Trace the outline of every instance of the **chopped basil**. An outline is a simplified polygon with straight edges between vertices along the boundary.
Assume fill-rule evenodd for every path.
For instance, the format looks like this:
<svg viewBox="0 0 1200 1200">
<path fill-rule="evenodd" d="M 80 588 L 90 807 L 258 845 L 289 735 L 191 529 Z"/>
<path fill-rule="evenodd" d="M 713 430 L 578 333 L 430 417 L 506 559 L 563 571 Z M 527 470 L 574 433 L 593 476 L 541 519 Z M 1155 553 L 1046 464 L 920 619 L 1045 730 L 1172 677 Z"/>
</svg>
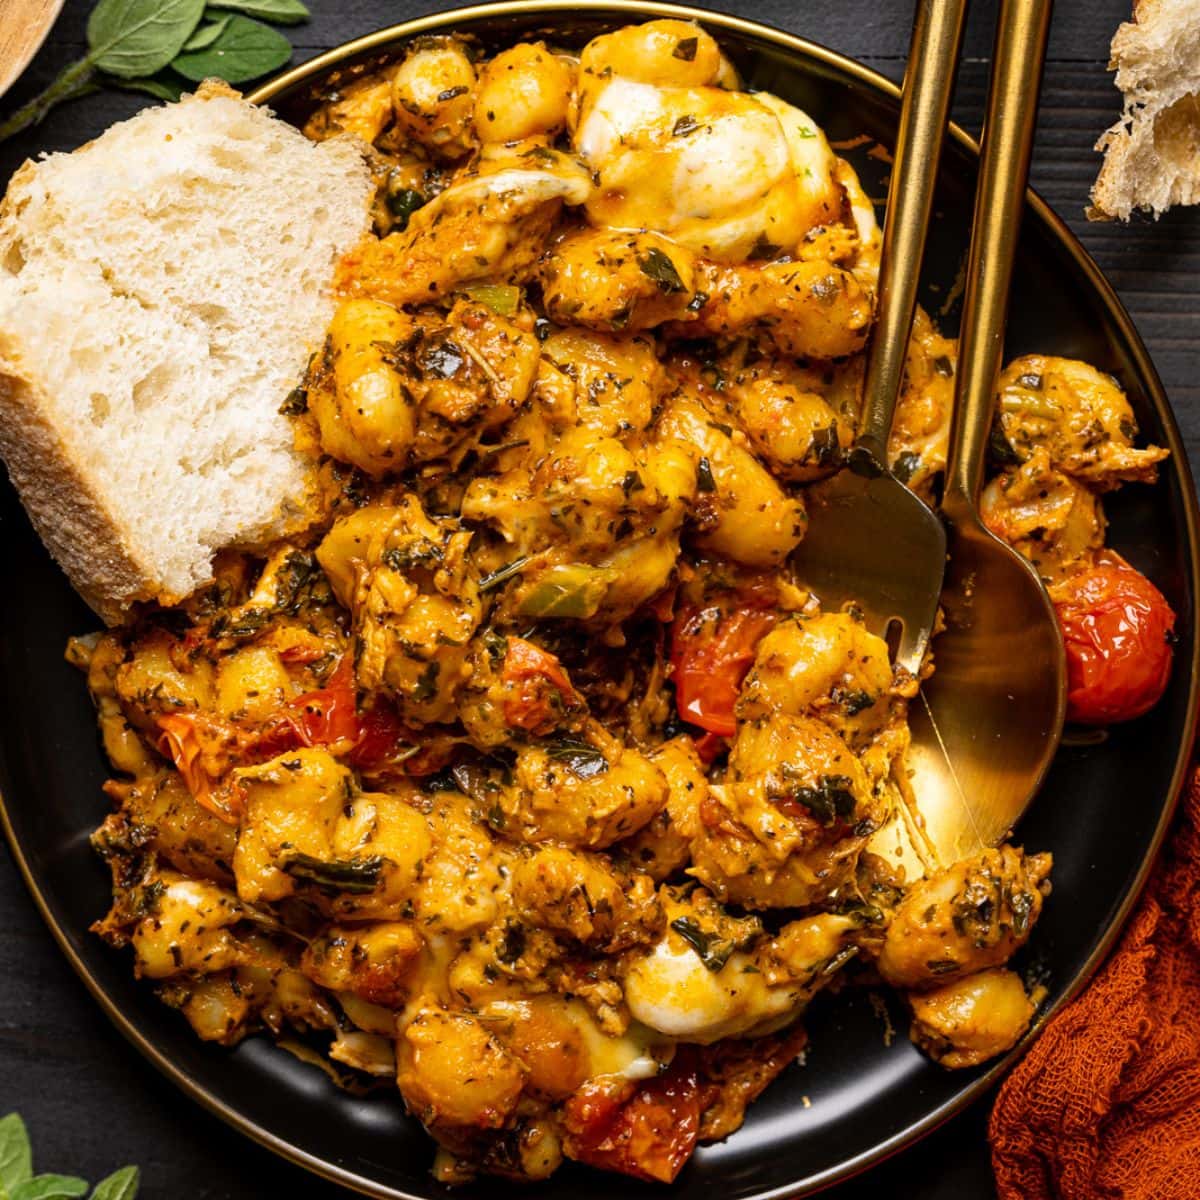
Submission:
<svg viewBox="0 0 1200 1200">
<path fill-rule="evenodd" d="M 588 779 L 604 774 L 609 770 L 608 760 L 600 750 L 588 743 L 575 738 L 561 737 L 545 746 L 548 757 L 564 765 L 579 778 Z"/>
<path fill-rule="evenodd" d="M 373 891 L 378 883 L 385 859 L 378 855 L 354 859 L 325 861 L 303 853 L 293 853 L 282 864 L 283 871 L 298 880 L 312 884 L 323 890 L 344 892 L 352 894 L 364 894 Z"/>
<path fill-rule="evenodd" d="M 775 258 L 780 252 L 782 248 L 778 245 L 771 242 L 763 231 L 758 237 L 747 255 L 748 261 L 763 261 Z"/>
<path fill-rule="evenodd" d="M 697 464 L 697 491 L 701 493 L 714 493 L 717 489 L 710 462 L 707 457 L 702 457 Z"/>
<path fill-rule="evenodd" d="M 1005 434 L 1001 420 L 997 418 L 992 425 L 989 437 L 988 447 L 990 456 L 997 465 L 1018 465 L 1023 461 L 1018 453 L 1014 449 Z"/>
<path fill-rule="evenodd" d="M 426 198 L 421 192 L 407 187 L 394 188 L 389 184 L 385 194 L 385 203 L 388 211 L 394 219 L 398 229 L 402 231 L 406 229 L 411 215 L 426 204 Z"/>
<path fill-rule="evenodd" d="M 417 680 L 412 692 L 413 700 L 419 703 L 430 700 L 436 695 L 437 683 L 440 673 L 440 663 L 435 660 L 427 663 Z"/>
<path fill-rule="evenodd" d="M 838 434 L 837 421 L 833 420 L 827 428 L 814 430 L 812 435 L 811 450 L 811 457 L 816 464 L 822 467 L 836 465 L 840 463 L 842 456 L 841 446 Z"/>
<path fill-rule="evenodd" d="M 508 919 L 505 924 L 503 936 L 497 949 L 497 956 L 502 963 L 511 966 L 524 954 L 526 947 L 526 934 L 525 927 L 512 919 Z"/>
<path fill-rule="evenodd" d="M 848 818 L 854 813 L 856 803 L 851 787 L 851 781 L 848 777 L 839 775 L 827 775 L 822 777 L 817 785 L 812 787 L 801 787 L 792 791 L 789 798 L 804 806 L 826 826 Z"/>
<path fill-rule="evenodd" d="M 665 294 L 674 294 L 686 291 L 685 286 L 672 259 L 657 247 L 651 247 L 644 256 L 638 256 L 638 264 L 643 273 L 655 282 L 659 290 Z"/>
<path fill-rule="evenodd" d="M 698 37 L 690 37 L 678 41 L 673 51 L 673 57 L 684 61 L 691 62 L 695 60 L 698 49 Z"/>
<path fill-rule="evenodd" d="M 1030 390 L 1041 391 L 1044 385 L 1044 378 L 1041 374 L 1035 373 L 1028 373 L 1020 375 L 1016 382 L 1020 386 Z"/>
<path fill-rule="evenodd" d="M 483 594 L 500 587 L 519 574 L 529 560 L 529 556 L 520 556 L 494 571 L 484 576 L 479 580 L 478 589 L 479 593 Z"/>
<path fill-rule="evenodd" d="M 307 390 L 303 385 L 299 385 L 290 391 L 278 410 L 280 414 L 287 416 L 294 416 L 302 414 L 308 410 L 308 395 Z"/>
<path fill-rule="evenodd" d="M 876 704 L 876 697 L 864 690 L 844 690 L 835 687 L 831 693 L 831 697 L 841 708 L 846 715 L 853 716 Z"/>
<path fill-rule="evenodd" d="M 633 493 L 640 490 L 644 490 L 645 486 L 639 473 L 635 470 L 629 470 L 623 478 L 622 483 L 622 489 L 624 494 L 627 498 Z"/>
<path fill-rule="evenodd" d="M 686 136 L 698 129 L 699 125 L 694 116 L 686 114 L 677 119 L 672 129 L 673 136 L 681 137 Z"/>
<path fill-rule="evenodd" d="M 452 377 L 463 367 L 466 357 L 463 351 L 451 341 L 439 340 L 422 348 L 418 354 L 418 365 L 427 374 L 444 380 Z"/>
<path fill-rule="evenodd" d="M 705 968 L 714 973 L 719 972 L 725 965 L 736 947 L 732 941 L 706 932 L 691 917 L 680 917 L 670 922 L 670 927 L 696 952 Z"/>
<path fill-rule="evenodd" d="M 958 970 L 960 965 L 956 961 L 948 959 L 941 960 L 930 960 L 926 962 L 926 966 L 933 975 L 945 975 Z"/>
</svg>

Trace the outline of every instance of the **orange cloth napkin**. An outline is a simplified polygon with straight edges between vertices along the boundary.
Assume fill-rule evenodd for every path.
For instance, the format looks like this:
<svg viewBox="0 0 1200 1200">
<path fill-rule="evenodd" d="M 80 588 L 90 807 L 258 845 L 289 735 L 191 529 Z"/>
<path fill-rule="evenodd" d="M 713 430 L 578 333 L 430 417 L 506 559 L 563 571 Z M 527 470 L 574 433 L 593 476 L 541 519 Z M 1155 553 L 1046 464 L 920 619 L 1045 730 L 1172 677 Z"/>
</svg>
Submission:
<svg viewBox="0 0 1200 1200">
<path fill-rule="evenodd" d="M 1200 771 L 1184 797 L 1172 837 L 1115 952 L 1080 998 L 1054 1018 L 1002 1086 L 992 1112 L 989 1134 L 1000 1200 L 1198 1200 L 1200 1196 Z"/>
</svg>

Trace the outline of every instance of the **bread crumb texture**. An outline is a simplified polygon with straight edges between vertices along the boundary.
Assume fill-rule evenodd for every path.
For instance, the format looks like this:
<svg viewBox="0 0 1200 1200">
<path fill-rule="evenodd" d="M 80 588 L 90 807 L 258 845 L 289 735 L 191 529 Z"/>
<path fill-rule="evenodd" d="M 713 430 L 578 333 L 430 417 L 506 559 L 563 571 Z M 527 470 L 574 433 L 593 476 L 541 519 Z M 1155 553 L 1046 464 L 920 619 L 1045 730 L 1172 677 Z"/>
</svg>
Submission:
<svg viewBox="0 0 1200 1200">
<path fill-rule="evenodd" d="M 211 577 L 211 558 L 219 548 L 267 541 L 300 521 L 311 482 L 311 467 L 294 448 L 292 427 L 277 410 L 321 340 L 332 313 L 331 282 L 336 261 L 367 232 L 371 179 L 359 145 L 347 139 L 317 144 L 225 88 L 207 86 L 177 104 L 148 109 L 71 154 L 53 154 L 16 172 L 0 210 L 0 452 L 40 534 L 84 598 L 111 623 L 136 599 L 179 600 Z"/>
<path fill-rule="evenodd" d="M 1116 86 L 1125 94 L 1123 118 L 1103 135 L 1095 147 L 1106 155 L 1092 194 L 1092 205 L 1087 214 L 1093 219 L 1128 219 L 1135 210 L 1145 210 L 1156 216 L 1174 205 L 1188 205 L 1200 202 L 1200 4 L 1194 0 L 1138 0 L 1132 21 L 1120 25 L 1112 41 L 1110 67 L 1116 70 Z"/>
</svg>

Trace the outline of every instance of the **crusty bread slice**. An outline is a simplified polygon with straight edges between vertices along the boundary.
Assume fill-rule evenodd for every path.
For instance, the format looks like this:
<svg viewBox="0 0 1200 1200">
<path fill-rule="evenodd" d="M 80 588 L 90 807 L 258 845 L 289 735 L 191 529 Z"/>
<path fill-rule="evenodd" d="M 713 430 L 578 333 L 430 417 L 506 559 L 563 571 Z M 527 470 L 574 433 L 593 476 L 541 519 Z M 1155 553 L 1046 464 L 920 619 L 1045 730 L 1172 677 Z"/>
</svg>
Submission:
<svg viewBox="0 0 1200 1200">
<path fill-rule="evenodd" d="M 1136 0 L 1133 22 L 1121 24 L 1112 41 L 1110 67 L 1116 69 L 1116 84 L 1125 95 L 1124 117 L 1104 134 L 1095 147 L 1105 153 L 1105 160 L 1093 189 L 1090 219 L 1129 218 L 1135 209 L 1147 210 L 1157 216 L 1175 204 L 1188 205 L 1200 202 L 1200 5 L 1194 0 Z"/>
<path fill-rule="evenodd" d="M 330 290 L 335 263 L 368 230 L 371 178 L 359 144 L 343 138 L 316 144 L 222 85 L 204 85 L 195 97 L 144 111 L 76 151 L 26 163 L 13 177 L 0 210 L 0 452 L 40 535 L 85 600 L 112 623 L 136 600 L 176 601 L 210 578 L 214 551 L 271 539 L 302 522 L 312 483 L 310 464 L 294 449 L 292 425 L 278 410 L 325 333 L 334 306 Z"/>
</svg>

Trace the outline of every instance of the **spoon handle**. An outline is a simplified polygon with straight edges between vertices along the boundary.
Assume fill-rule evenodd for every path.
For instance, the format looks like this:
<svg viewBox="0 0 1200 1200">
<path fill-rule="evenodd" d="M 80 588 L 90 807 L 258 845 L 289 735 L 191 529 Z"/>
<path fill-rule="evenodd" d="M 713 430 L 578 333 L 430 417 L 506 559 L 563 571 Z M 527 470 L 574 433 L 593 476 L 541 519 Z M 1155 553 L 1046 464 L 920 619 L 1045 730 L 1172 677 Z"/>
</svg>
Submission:
<svg viewBox="0 0 1200 1200">
<path fill-rule="evenodd" d="M 1053 0 L 1002 0 L 999 11 L 987 110 L 982 138 L 981 162 L 966 275 L 953 417 L 951 428 L 943 510 L 952 520 L 975 509 L 994 403 L 994 385 L 1001 364 L 1009 291 L 1019 234 L 1037 113 L 1038 97 Z"/>
<path fill-rule="evenodd" d="M 916 298 L 917 286 L 960 49 L 967 0 L 918 0 L 903 90 L 903 100 L 884 225 L 877 296 L 877 319 L 867 359 L 862 420 L 856 447 L 865 449 L 880 467 L 887 469 L 887 441 L 902 380 Z"/>
</svg>

